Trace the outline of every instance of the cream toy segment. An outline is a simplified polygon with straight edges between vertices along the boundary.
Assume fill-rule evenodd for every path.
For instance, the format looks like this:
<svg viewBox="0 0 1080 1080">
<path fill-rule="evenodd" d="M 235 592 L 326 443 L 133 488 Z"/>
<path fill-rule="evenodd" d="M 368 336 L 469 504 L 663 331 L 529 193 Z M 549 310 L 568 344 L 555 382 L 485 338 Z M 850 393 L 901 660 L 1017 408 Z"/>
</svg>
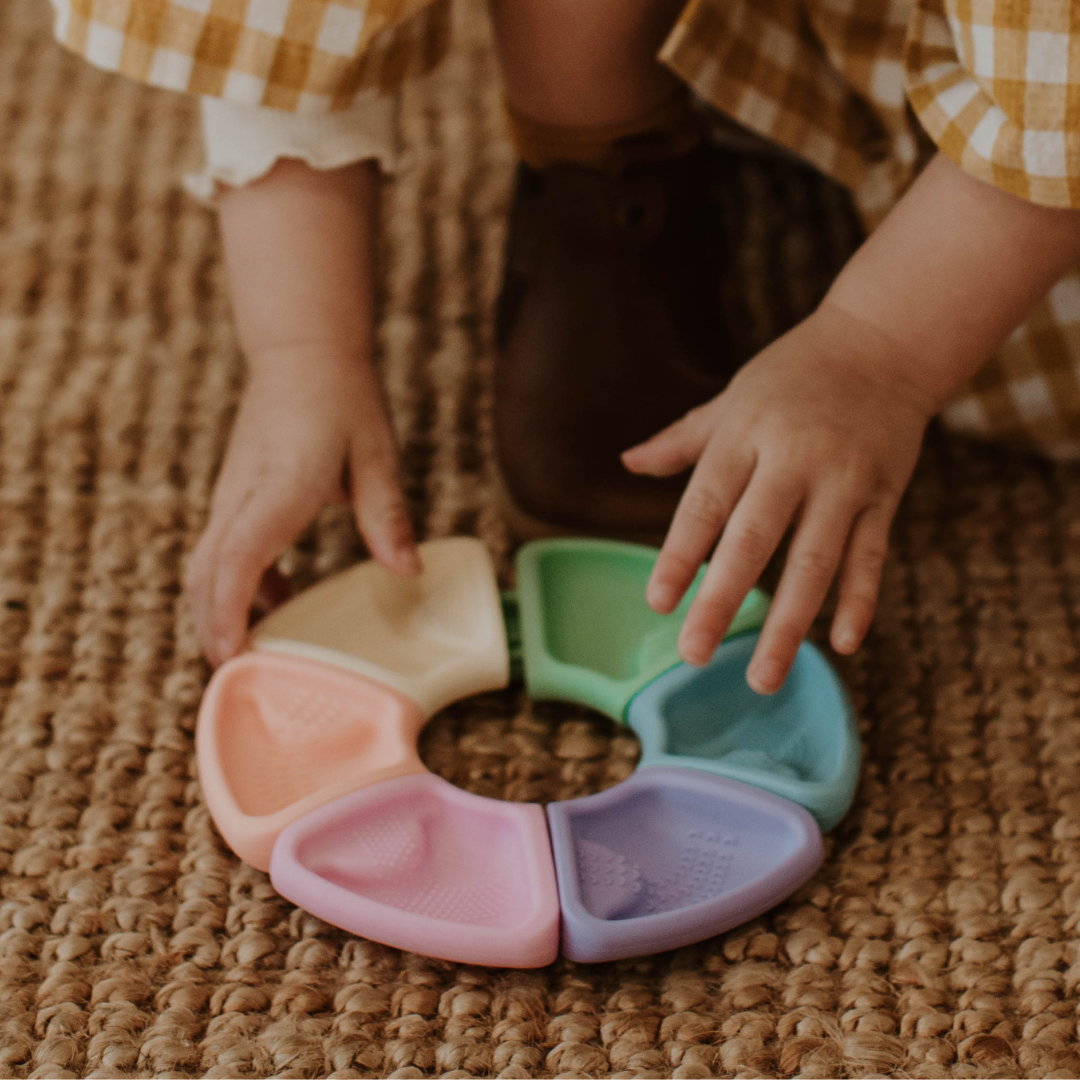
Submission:
<svg viewBox="0 0 1080 1080">
<path fill-rule="evenodd" d="M 418 548 L 424 571 L 415 579 L 403 579 L 373 561 L 362 563 L 311 588 L 270 614 L 256 628 L 251 638 L 253 648 L 328 662 L 380 681 L 417 701 L 426 719 L 457 699 L 505 686 L 509 680 L 509 661 L 498 589 L 491 560 L 481 540 L 455 536 L 426 542 Z"/>
</svg>

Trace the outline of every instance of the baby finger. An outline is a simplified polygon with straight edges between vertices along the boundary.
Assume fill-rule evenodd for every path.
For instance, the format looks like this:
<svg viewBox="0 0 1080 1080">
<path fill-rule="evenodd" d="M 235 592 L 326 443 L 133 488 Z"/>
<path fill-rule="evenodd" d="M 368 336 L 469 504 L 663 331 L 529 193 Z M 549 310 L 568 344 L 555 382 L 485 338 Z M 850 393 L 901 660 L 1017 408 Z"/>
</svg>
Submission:
<svg viewBox="0 0 1080 1080">
<path fill-rule="evenodd" d="M 858 505 L 848 494 L 835 493 L 814 500 L 808 506 L 794 536 L 778 589 L 747 673 L 747 680 L 752 689 L 761 694 L 773 694 L 782 687 L 799 648 L 823 603 L 840 564 Z"/>
<path fill-rule="evenodd" d="M 730 516 L 696 597 L 685 620 L 679 639 L 679 652 L 688 663 L 702 665 L 708 662 L 750 589 L 755 585 L 797 511 L 802 495 L 801 487 L 785 476 L 759 467 Z"/>
<path fill-rule="evenodd" d="M 715 439 L 706 448 L 681 498 L 650 577 L 646 592 L 647 601 L 656 611 L 667 614 L 675 608 L 712 550 L 731 513 L 749 482 L 753 468 L 753 458 L 746 454 L 733 451 Z"/>
<path fill-rule="evenodd" d="M 896 501 L 885 504 L 876 504 L 865 510 L 856 521 L 849 540 L 840 582 L 839 600 L 831 632 L 831 642 L 836 651 L 843 654 L 851 654 L 858 648 L 870 627 L 878 598 L 883 567 L 887 555 L 889 530 L 898 505 Z"/>
</svg>

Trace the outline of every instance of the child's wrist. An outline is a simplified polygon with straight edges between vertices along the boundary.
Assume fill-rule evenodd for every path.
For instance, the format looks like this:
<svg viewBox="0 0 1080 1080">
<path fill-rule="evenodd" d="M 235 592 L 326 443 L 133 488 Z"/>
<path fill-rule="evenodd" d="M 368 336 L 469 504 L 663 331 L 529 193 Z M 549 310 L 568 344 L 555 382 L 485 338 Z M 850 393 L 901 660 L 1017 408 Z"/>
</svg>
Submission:
<svg viewBox="0 0 1080 1080">
<path fill-rule="evenodd" d="M 940 153 L 925 168 L 900 201 L 848 262 L 834 283 L 826 302 L 878 328 L 898 348 L 899 362 L 912 383 L 923 386 L 943 404 L 980 369 L 1062 275 L 1075 263 L 1080 251 L 1080 211 L 1048 209 L 1006 193 L 970 176 Z"/>
<path fill-rule="evenodd" d="M 824 341 L 826 349 L 852 371 L 887 387 L 897 398 L 928 418 L 936 414 L 963 384 L 967 375 L 950 370 L 946 363 L 937 368 L 932 359 L 921 357 L 909 344 L 886 332 L 870 314 L 862 312 L 842 291 L 833 287 L 811 317 Z"/>
<path fill-rule="evenodd" d="M 320 339 L 298 339 L 291 341 L 263 342 L 243 348 L 250 378 L 274 382 L 286 382 L 298 378 L 312 379 L 331 378 L 352 379 L 358 374 L 367 374 L 372 371 L 371 350 L 365 343 L 343 341 L 332 338 Z"/>
</svg>

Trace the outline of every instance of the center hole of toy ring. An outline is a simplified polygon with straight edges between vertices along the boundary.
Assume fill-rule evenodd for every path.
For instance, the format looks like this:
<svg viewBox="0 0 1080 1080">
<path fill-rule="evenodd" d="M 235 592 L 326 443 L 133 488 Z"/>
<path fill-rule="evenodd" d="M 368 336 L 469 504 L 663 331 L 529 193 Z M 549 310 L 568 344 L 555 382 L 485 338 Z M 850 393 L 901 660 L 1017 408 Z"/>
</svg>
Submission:
<svg viewBox="0 0 1080 1080">
<path fill-rule="evenodd" d="M 419 755 L 428 769 L 454 785 L 481 796 L 508 801 L 546 803 L 591 795 L 620 783 L 634 771 L 640 757 L 640 744 L 632 729 L 582 705 L 560 702 L 532 702 L 520 685 L 507 690 L 476 695 L 452 705 L 436 714 L 426 725 L 419 739 Z"/>
</svg>

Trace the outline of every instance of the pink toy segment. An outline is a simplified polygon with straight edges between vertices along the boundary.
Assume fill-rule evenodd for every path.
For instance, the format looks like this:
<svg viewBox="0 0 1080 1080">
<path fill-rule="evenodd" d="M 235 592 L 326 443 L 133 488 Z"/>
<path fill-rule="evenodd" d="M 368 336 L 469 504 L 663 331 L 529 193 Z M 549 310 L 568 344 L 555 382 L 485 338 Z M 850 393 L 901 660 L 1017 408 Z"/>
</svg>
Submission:
<svg viewBox="0 0 1080 1080">
<path fill-rule="evenodd" d="M 271 881 L 282 895 L 335 925 L 389 945 L 453 961 L 520 967 L 544 966 L 557 958 L 559 930 L 559 903 L 544 811 L 535 804 L 506 803 L 477 797 L 428 773 L 398 778 L 349 794 L 295 822 L 281 833 L 271 861 Z"/>
<path fill-rule="evenodd" d="M 199 714 L 197 743 L 200 778 L 209 808 L 229 846 L 254 867 L 266 870 L 276 836 L 291 821 L 344 793 L 391 777 L 426 771 L 416 752 L 416 739 L 425 719 L 416 703 L 399 693 L 364 677 L 312 661 L 271 654 L 247 653 L 224 664 L 210 682 Z"/>
</svg>

